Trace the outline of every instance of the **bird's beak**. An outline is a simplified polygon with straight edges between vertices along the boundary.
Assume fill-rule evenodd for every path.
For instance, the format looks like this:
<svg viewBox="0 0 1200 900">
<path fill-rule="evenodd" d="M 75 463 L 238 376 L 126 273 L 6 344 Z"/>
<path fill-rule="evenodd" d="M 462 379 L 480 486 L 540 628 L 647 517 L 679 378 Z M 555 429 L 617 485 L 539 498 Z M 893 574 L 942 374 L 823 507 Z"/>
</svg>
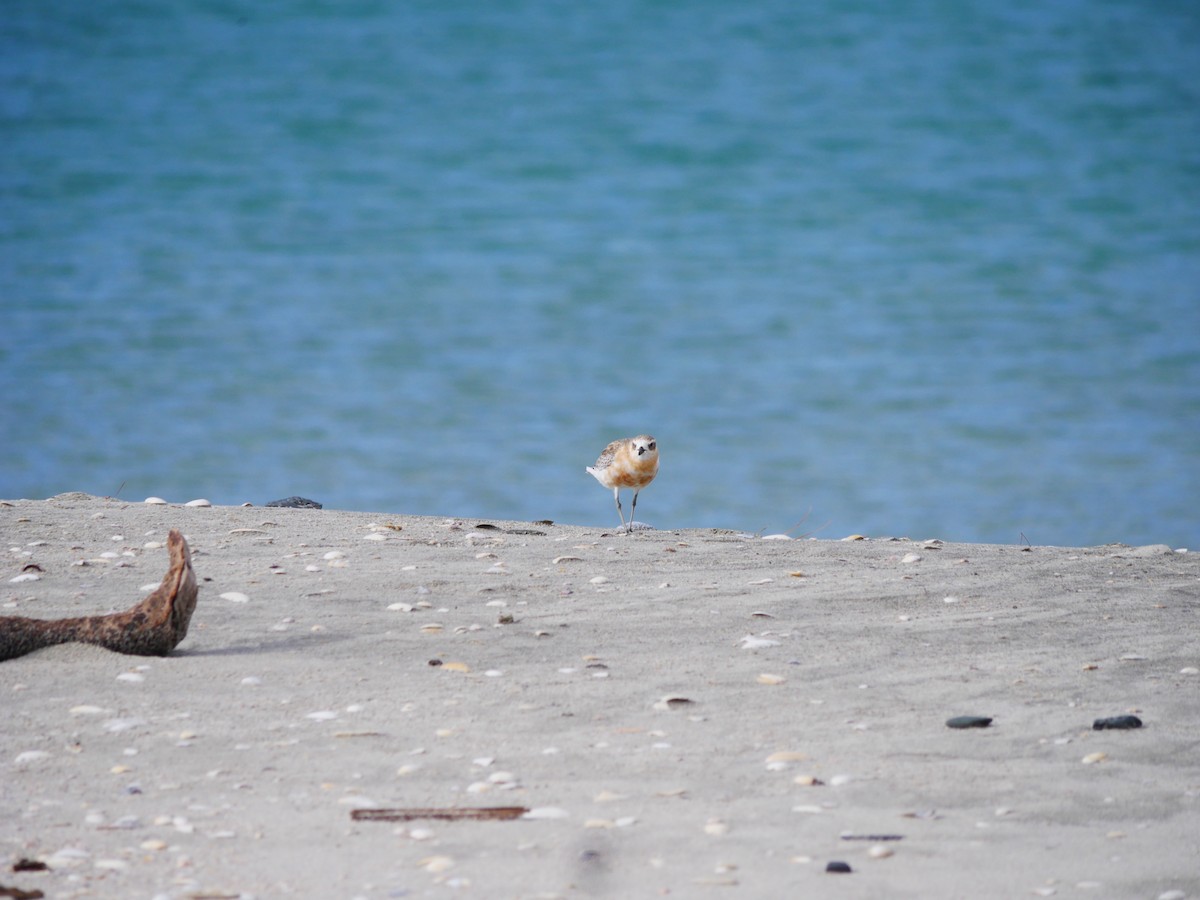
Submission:
<svg viewBox="0 0 1200 900">
<path fill-rule="evenodd" d="M 646 451 L 646 447 L 639 447 L 638 450 L 638 454 L 639 456 L 643 455 Z"/>
</svg>

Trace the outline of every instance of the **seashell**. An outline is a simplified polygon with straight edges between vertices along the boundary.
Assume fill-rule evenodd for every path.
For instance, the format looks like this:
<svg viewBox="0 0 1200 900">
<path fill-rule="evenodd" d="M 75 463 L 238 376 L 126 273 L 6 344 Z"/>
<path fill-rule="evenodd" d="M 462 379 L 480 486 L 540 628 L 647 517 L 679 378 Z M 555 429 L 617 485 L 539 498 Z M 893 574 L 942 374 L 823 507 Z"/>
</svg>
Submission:
<svg viewBox="0 0 1200 900">
<path fill-rule="evenodd" d="M 219 595 L 220 598 L 231 602 L 242 603 L 248 602 L 250 598 L 246 594 L 239 592 L 227 592 Z"/>
<path fill-rule="evenodd" d="M 946 726 L 953 729 L 979 728 L 988 727 L 994 719 L 989 717 L 973 716 L 957 716 L 946 721 Z"/>
<path fill-rule="evenodd" d="M 690 698 L 672 695 L 668 695 L 653 704 L 653 708 L 660 711 L 666 711 L 672 709 L 677 709 L 695 703 Z"/>
<path fill-rule="evenodd" d="M 881 859 L 890 857 L 894 855 L 894 849 L 888 846 L 880 843 L 869 848 L 867 852 L 869 857 L 876 859 Z"/>
<path fill-rule="evenodd" d="M 805 760 L 809 758 L 807 754 L 799 751 L 778 751 L 766 757 L 766 763 L 785 763 Z"/>
<path fill-rule="evenodd" d="M 849 864 L 843 861 L 831 861 L 827 863 L 825 870 L 827 873 L 848 874 L 852 872 L 852 870 Z"/>
<path fill-rule="evenodd" d="M 20 583 L 39 581 L 41 576 L 33 572 L 30 572 L 21 574 L 9 579 L 9 583 Z"/>
<path fill-rule="evenodd" d="M 1200 674 L 1200 668 L 1189 666 L 1190 667 L 1185 667 L 1180 670 L 1179 674 L 1190 675 Z"/>
<path fill-rule="evenodd" d="M 792 780 L 797 784 L 803 786 L 820 786 L 825 783 L 814 776 L 810 775 L 798 775 Z"/>
<path fill-rule="evenodd" d="M 118 718 L 109 720 L 103 723 L 104 730 L 109 733 L 118 733 L 131 730 L 146 725 L 146 719 L 135 717 L 128 717 L 126 718 Z"/>
<path fill-rule="evenodd" d="M 1083 757 L 1081 761 L 1083 764 L 1088 765 L 1094 764 L 1102 761 L 1108 758 L 1107 753 L 1100 751 L 1089 754 Z"/>
<path fill-rule="evenodd" d="M 569 562 L 583 561 L 582 557 L 567 555 L 554 557 L 553 564 L 559 564 Z"/>
<path fill-rule="evenodd" d="M 454 858 L 447 856 L 439 855 L 424 858 L 418 861 L 418 866 L 432 873 L 439 873 L 444 872 L 451 868 L 454 864 Z"/>
<path fill-rule="evenodd" d="M 711 836 L 722 836 L 728 833 L 730 829 L 729 824 L 721 819 L 713 818 L 708 820 L 704 827 L 704 832 Z"/>
<path fill-rule="evenodd" d="M 746 635 L 741 640 L 741 649 L 748 650 L 761 649 L 774 646 L 779 646 L 780 642 L 772 639 L 759 637 L 752 635 Z"/>
<path fill-rule="evenodd" d="M 912 564 L 921 561 L 922 557 L 918 554 L 909 552 L 899 561 L 903 564 Z"/>
<path fill-rule="evenodd" d="M 1112 717 L 1096 719 L 1093 723 L 1093 730 L 1100 730 L 1111 729 L 1118 730 L 1136 729 L 1142 727 L 1143 723 L 1137 716 L 1131 715 L 1124 715 Z"/>
<path fill-rule="evenodd" d="M 763 535 L 761 539 L 769 541 L 788 541 L 793 540 L 789 535 L 785 534 L 777 533 L 778 534 Z"/>
<path fill-rule="evenodd" d="M 784 677 L 767 673 L 763 673 L 756 677 L 757 683 L 765 685 L 778 685 L 783 683 L 787 680 Z"/>
<path fill-rule="evenodd" d="M 322 504 L 316 501 L 306 498 L 298 496 L 293 496 L 286 498 L 267 502 L 264 506 L 270 507 L 294 508 L 299 509 L 322 509 Z"/>
<path fill-rule="evenodd" d="M 756 586 L 765 584 L 773 582 L 775 580 L 772 578 L 760 578 L 762 579 L 753 580 L 747 583 L 750 585 Z"/>
<path fill-rule="evenodd" d="M 111 711 L 101 707 L 92 705 L 79 705 L 71 708 L 67 711 L 71 715 L 91 715 L 104 714 Z"/>
<path fill-rule="evenodd" d="M 206 499 L 194 499 L 186 503 L 184 506 L 198 508 L 207 508 L 212 506 L 211 502 Z"/>
<path fill-rule="evenodd" d="M 420 631 L 426 634 L 435 634 L 443 631 L 444 626 L 438 623 L 428 623 L 421 626 Z"/>
<path fill-rule="evenodd" d="M 569 817 L 569 813 L 563 809 L 555 807 L 538 807 L 527 810 L 521 818 L 539 820 L 549 820 L 564 819 Z"/>
<path fill-rule="evenodd" d="M 604 576 L 596 576 L 590 579 L 589 583 L 596 585 L 606 584 L 609 583 L 609 579 Z"/>
<path fill-rule="evenodd" d="M 460 662 L 445 662 L 442 667 L 444 670 L 464 673 L 470 671 L 470 667 L 466 663 Z"/>
<path fill-rule="evenodd" d="M 143 502 L 149 505 L 166 505 L 167 501 L 166 500 L 156 496 L 152 496 L 146 498 Z"/>
<path fill-rule="evenodd" d="M 840 539 L 843 541 L 862 541 L 867 539 L 864 535 L 858 534 L 853 534 Z"/>
</svg>

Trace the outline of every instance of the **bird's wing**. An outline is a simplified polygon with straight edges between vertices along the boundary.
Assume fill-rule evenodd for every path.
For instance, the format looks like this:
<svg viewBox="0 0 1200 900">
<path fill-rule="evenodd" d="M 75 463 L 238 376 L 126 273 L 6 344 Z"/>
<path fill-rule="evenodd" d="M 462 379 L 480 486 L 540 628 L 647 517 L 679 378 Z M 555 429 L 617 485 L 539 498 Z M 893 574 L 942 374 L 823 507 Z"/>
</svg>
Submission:
<svg viewBox="0 0 1200 900">
<path fill-rule="evenodd" d="M 626 439 L 618 439 L 608 444 L 597 459 L 594 468 L 601 470 L 607 468 L 612 464 L 617 452 Z"/>
</svg>

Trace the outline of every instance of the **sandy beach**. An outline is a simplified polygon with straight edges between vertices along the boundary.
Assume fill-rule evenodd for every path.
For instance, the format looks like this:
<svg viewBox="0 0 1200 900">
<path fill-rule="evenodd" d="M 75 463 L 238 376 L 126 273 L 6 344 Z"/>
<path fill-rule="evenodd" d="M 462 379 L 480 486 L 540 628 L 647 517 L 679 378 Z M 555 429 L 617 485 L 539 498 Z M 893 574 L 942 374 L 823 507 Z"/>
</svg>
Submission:
<svg viewBox="0 0 1200 900">
<path fill-rule="evenodd" d="M 1200 554 L 1164 546 L 1071 548 L 973 545 L 911 539 L 791 540 L 710 529 L 624 533 L 605 527 L 254 507 L 152 505 L 72 494 L 0 504 L 4 559 L 0 615 L 53 618 L 113 612 L 133 605 L 163 577 L 169 528 L 186 535 L 201 593 L 187 638 L 167 658 L 126 656 L 79 644 L 57 646 L 1 663 L 0 886 L 80 898 L 584 898 L 1200 898 Z M 445 818 L 466 809 L 520 807 L 518 818 Z M 1136 714 L 1143 728 L 1095 731 L 1095 719 Z M 374 819 L 365 810 L 420 810 L 412 820 Z M 990 717 L 987 727 L 947 728 L 954 716 Z"/>
</svg>

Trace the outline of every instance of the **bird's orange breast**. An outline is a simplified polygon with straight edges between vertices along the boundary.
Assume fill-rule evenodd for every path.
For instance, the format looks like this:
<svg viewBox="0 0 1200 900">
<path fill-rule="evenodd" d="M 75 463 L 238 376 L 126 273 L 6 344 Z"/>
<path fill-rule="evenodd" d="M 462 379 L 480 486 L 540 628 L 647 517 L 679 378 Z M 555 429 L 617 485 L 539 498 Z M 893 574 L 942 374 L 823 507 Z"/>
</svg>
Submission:
<svg viewBox="0 0 1200 900">
<path fill-rule="evenodd" d="M 658 459 L 656 454 L 652 459 L 639 458 L 626 451 L 620 453 L 606 472 L 611 478 L 612 486 L 622 488 L 641 488 L 650 483 L 657 474 L 658 466 Z"/>
</svg>

